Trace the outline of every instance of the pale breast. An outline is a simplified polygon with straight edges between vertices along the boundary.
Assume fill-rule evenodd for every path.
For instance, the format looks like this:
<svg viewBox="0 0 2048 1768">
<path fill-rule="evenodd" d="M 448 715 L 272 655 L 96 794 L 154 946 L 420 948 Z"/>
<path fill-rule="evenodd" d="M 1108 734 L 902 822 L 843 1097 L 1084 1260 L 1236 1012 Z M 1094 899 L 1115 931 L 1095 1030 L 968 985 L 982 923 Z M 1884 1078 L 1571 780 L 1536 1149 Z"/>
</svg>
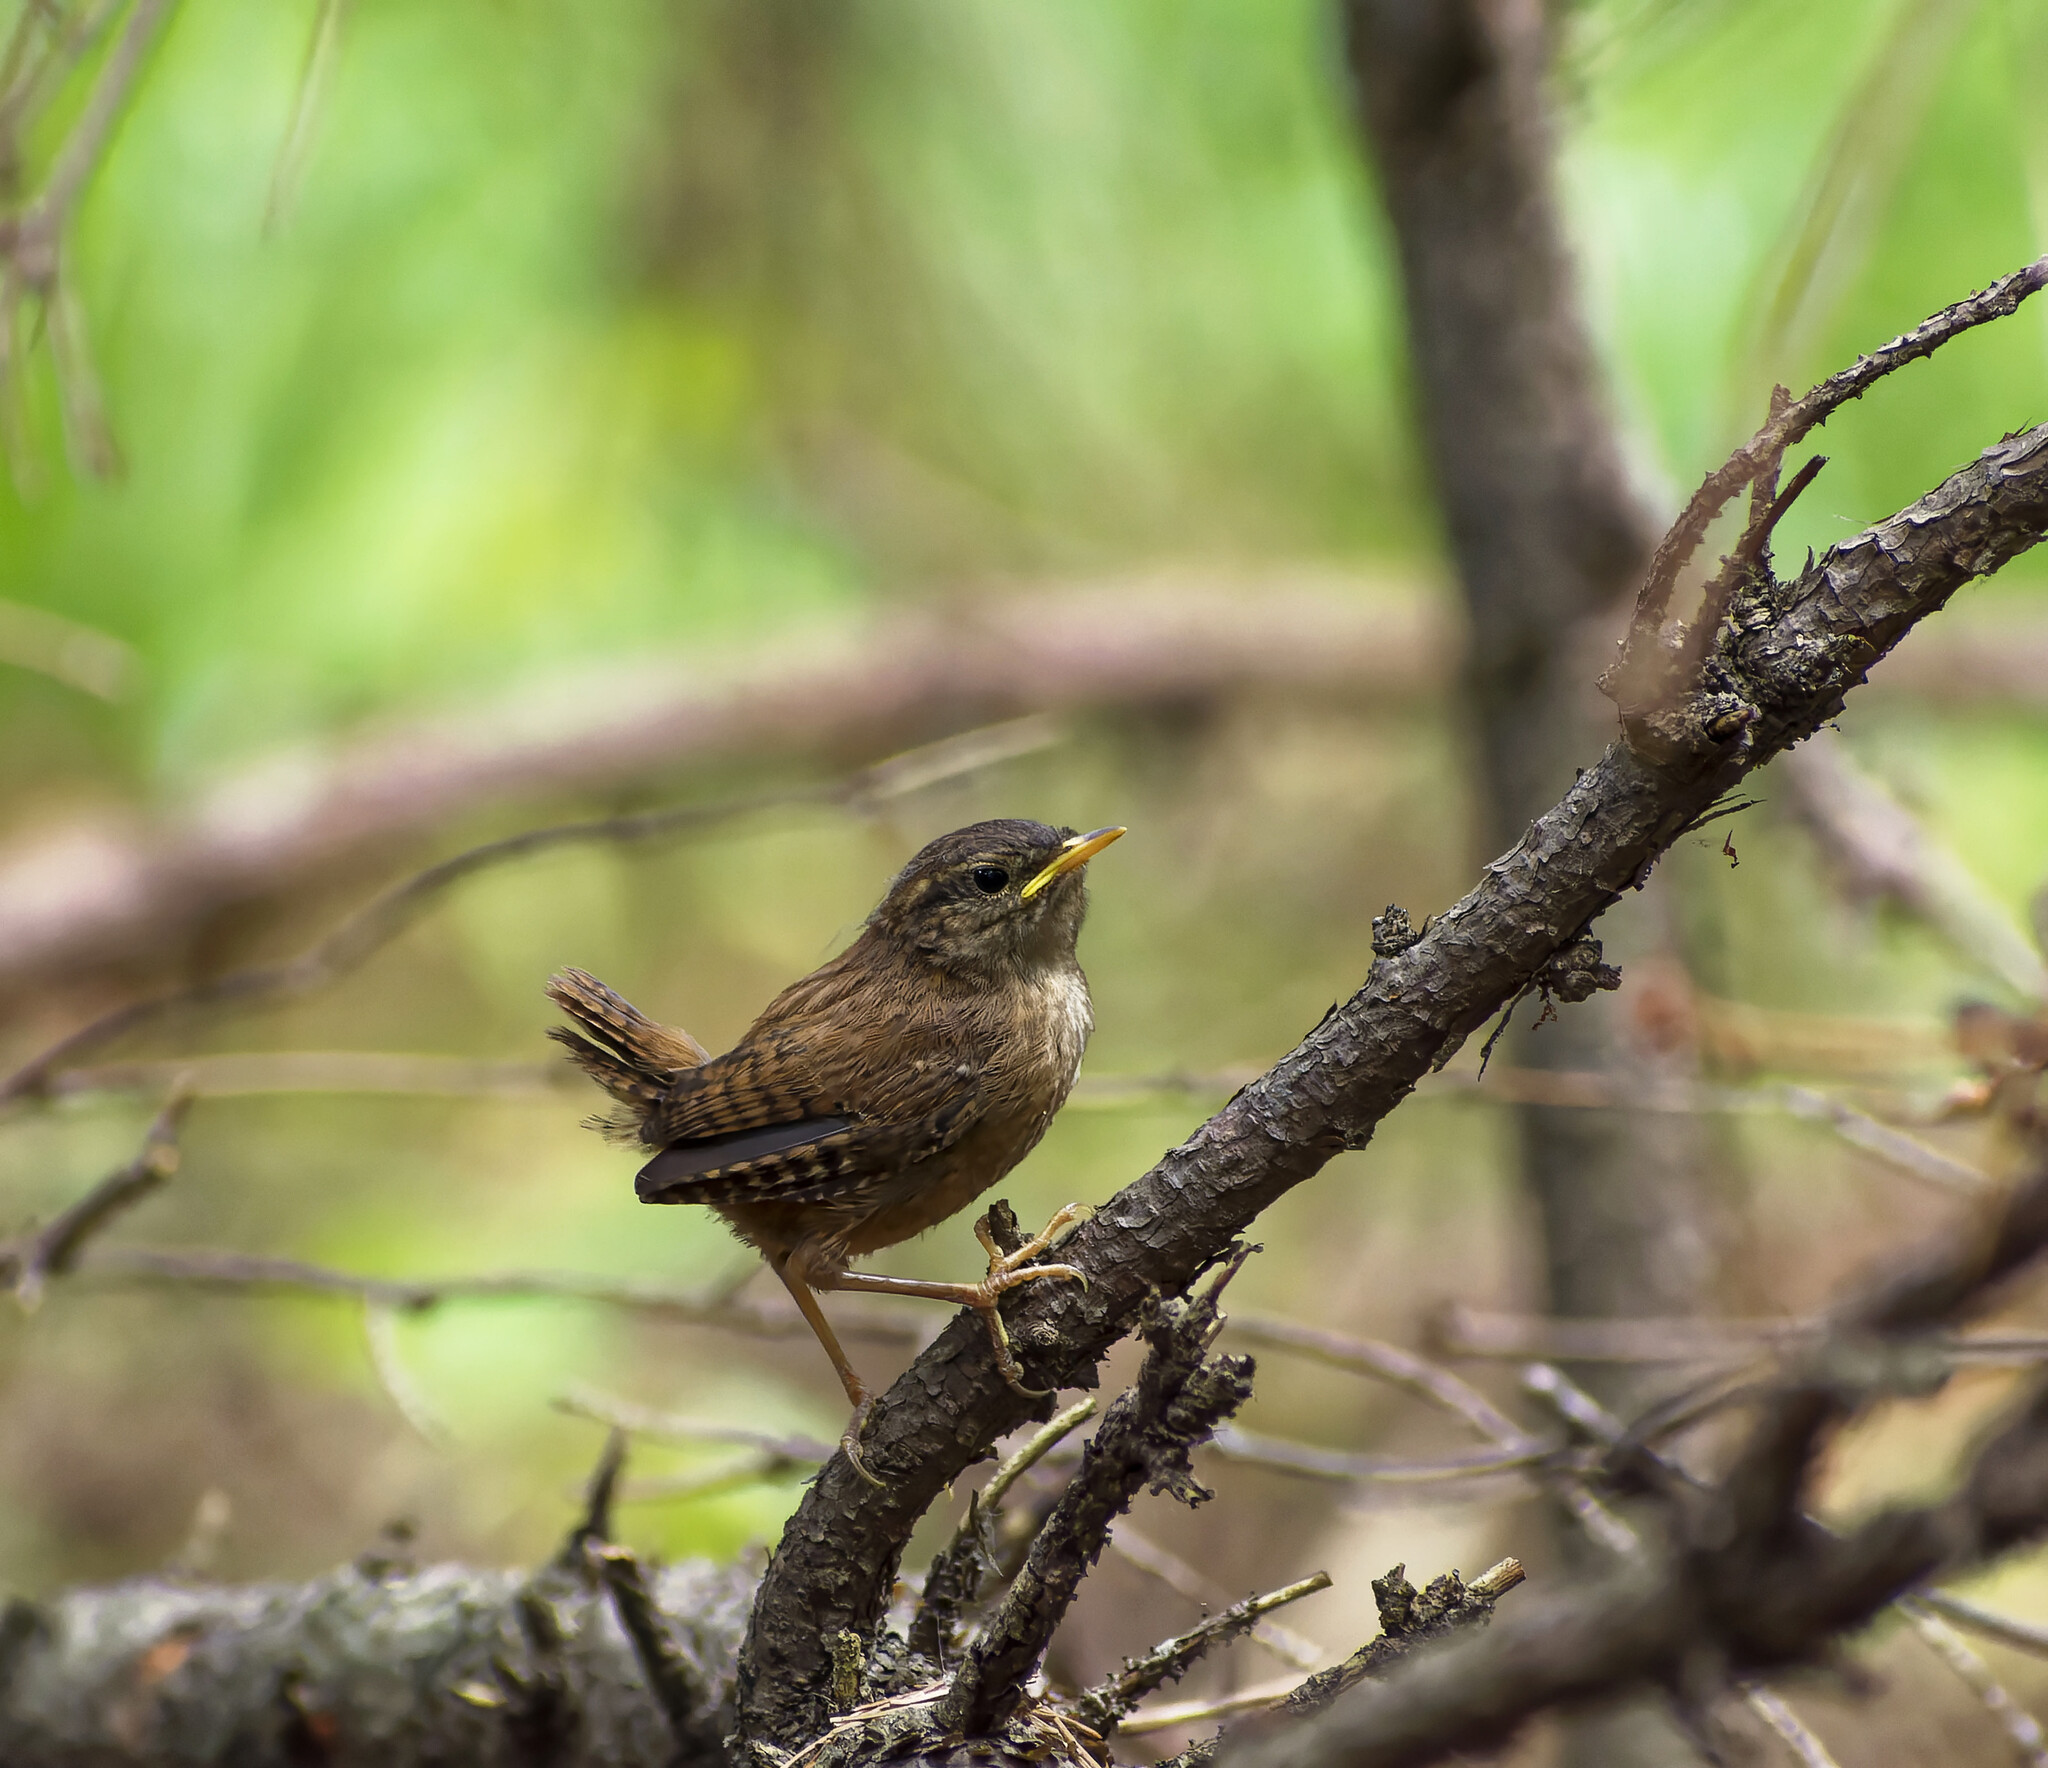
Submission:
<svg viewBox="0 0 2048 1768">
<path fill-rule="evenodd" d="M 1059 1094 L 1062 1101 L 1075 1082 L 1095 1022 L 1085 977 L 1077 966 L 1048 973 L 1038 983 L 1041 996 L 1047 1066 L 1059 1079 Z"/>
</svg>

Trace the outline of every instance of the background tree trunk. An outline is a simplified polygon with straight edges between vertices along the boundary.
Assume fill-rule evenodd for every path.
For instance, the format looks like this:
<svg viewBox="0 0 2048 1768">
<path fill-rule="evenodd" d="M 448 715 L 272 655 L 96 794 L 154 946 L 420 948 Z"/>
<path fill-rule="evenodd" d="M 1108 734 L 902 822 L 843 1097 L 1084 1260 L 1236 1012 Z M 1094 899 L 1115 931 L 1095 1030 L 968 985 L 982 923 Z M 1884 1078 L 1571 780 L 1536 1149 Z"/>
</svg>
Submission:
<svg viewBox="0 0 2048 1768">
<path fill-rule="evenodd" d="M 1415 377 L 1415 411 L 1472 628 L 1464 683 L 1473 715 L 1475 776 L 1486 854 L 1505 851 L 1569 783 L 1573 758 L 1595 750 L 1613 714 L 1595 690 L 1591 628 L 1638 581 L 1656 538 L 1627 478 L 1582 315 L 1552 191 L 1553 143 L 1545 89 L 1550 37 L 1540 0 L 1349 0 L 1343 17 L 1360 118 L 1398 249 Z M 1719 1238 L 1710 1137 L 1700 1117 L 1523 1104 L 1516 1111 L 1522 1179 L 1541 1228 L 1548 1306 L 1574 1317 L 1693 1314 L 1714 1291 Z M 1532 1066 L 1597 1071 L 1641 1065 L 1635 1054 L 1618 1063 L 1620 1003 L 1604 999 L 1571 1009 L 1537 1031 L 1525 1009 L 1515 1059 Z M 1655 1715 L 1641 1712 L 1583 1724 L 1571 1759 L 1606 1764 L 1692 1759 L 1689 1747 Z M 1663 943 L 1645 902 L 1602 922 L 1610 957 L 1636 958 Z"/>
</svg>

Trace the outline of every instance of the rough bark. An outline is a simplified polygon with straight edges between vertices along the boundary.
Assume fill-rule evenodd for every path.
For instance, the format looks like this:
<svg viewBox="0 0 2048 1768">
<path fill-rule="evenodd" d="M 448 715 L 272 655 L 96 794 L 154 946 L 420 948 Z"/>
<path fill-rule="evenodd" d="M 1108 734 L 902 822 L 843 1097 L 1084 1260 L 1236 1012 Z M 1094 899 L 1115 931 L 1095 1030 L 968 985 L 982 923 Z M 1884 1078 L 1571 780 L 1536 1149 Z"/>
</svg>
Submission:
<svg viewBox="0 0 2048 1768">
<path fill-rule="evenodd" d="M 1918 503 L 1833 548 L 1794 583 L 1750 585 L 1720 633 L 1709 686 L 1666 721 L 1669 738 L 1652 761 L 1617 742 L 1410 948 L 1376 962 L 1360 992 L 1334 1008 L 1299 1046 L 1079 1228 L 1061 1255 L 1088 1273 L 1089 1285 L 1036 1286 L 1008 1310 L 1013 1341 L 1039 1384 L 1089 1385 L 1100 1357 L 1131 1327 L 1150 1292 L 1180 1292 L 1272 1201 L 1322 1168 L 1342 1148 L 1364 1146 L 1383 1117 L 1612 903 L 1647 877 L 1659 856 L 1748 773 L 1834 716 L 1867 668 L 1970 578 L 1996 569 L 2048 532 L 2048 425 L 2002 441 Z M 752 1612 L 737 1694 L 744 1737 L 789 1748 L 815 1735 L 824 1721 L 831 1634 L 873 1635 L 909 1530 L 950 1481 L 1039 1408 L 1004 1383 L 976 1321 L 955 1321 L 876 1406 L 863 1445 L 880 1486 L 866 1485 L 840 1457 L 826 1466 L 788 1526 Z"/>
<path fill-rule="evenodd" d="M 710 1768 L 721 1761 L 731 1670 L 753 1576 L 742 1569 L 688 1564 L 663 1572 L 653 1586 L 677 1651 L 714 1696 L 682 1747 L 609 1600 L 579 1577 L 441 1567 L 399 1572 L 365 1564 L 304 1584 L 201 1589 L 155 1579 L 69 1593 L 45 1605 L 11 1602 L 0 1620 L 0 1759 L 11 1768 L 180 1768 L 229 1762 L 248 1768 L 420 1768 L 457 1762 L 476 1768 L 636 1768 L 657 1764 Z"/>
</svg>

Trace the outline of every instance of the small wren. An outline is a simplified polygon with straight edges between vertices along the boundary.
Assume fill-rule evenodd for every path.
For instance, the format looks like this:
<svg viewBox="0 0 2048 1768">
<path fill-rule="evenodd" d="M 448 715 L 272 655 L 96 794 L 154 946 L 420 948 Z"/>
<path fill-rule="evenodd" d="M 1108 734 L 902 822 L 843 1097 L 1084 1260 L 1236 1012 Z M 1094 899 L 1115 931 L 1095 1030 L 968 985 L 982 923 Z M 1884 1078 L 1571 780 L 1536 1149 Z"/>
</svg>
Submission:
<svg viewBox="0 0 2048 1768">
<path fill-rule="evenodd" d="M 657 1151 L 636 1179 L 642 1202 L 707 1204 L 766 1258 L 823 1344 L 854 1408 L 841 1447 L 865 1478 L 858 1438 L 873 1400 L 839 1344 L 814 1292 L 835 1289 L 924 1297 L 978 1309 L 987 1324 L 1006 1380 L 1026 1389 L 997 1310 L 1002 1293 L 1034 1278 L 1085 1279 L 1072 1265 L 1032 1264 L 1088 1213 L 1072 1204 L 1017 1253 L 1003 1254 L 982 1222 L 976 1229 L 990 1257 L 987 1277 L 972 1284 L 899 1279 L 849 1270 L 851 1260 L 911 1238 L 954 1214 L 1001 1179 L 1035 1146 L 1074 1085 L 1094 1018 L 1075 947 L 1085 911 L 1084 866 L 1126 830 L 1112 826 L 1083 835 L 1024 819 L 981 822 L 932 841 L 902 870 L 849 948 L 771 1001 L 736 1047 L 715 1059 L 686 1032 L 655 1023 L 587 973 L 569 968 L 549 980 L 548 995 L 577 1023 L 549 1033 L 627 1111 L 607 1126 Z"/>
</svg>

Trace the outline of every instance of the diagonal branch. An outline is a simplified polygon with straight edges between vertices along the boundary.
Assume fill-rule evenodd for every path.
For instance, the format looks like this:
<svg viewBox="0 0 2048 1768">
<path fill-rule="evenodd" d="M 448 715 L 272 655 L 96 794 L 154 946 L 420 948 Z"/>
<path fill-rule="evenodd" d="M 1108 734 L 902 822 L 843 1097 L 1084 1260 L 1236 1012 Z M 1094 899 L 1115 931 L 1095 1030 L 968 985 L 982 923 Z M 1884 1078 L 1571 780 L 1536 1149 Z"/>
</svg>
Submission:
<svg viewBox="0 0 2048 1768">
<path fill-rule="evenodd" d="M 1026 1295 L 1008 1310 L 1012 1336 L 1041 1382 L 1084 1383 L 1152 1291 L 1177 1294 L 1274 1200 L 1321 1170 L 1338 1151 L 1365 1145 L 1380 1121 L 1611 903 L 1646 878 L 1665 849 L 1741 779 L 1833 717 L 1869 666 L 1970 579 L 1997 569 L 2048 532 L 2048 425 L 2003 440 L 1917 503 L 1832 549 L 1793 582 L 1739 598 L 1710 661 L 1717 687 L 1687 703 L 1672 741 L 1654 761 L 1617 742 L 1410 949 L 1376 962 L 1360 991 L 1331 1011 L 1303 1042 L 1095 1215 L 1063 1249 L 1090 1281 Z M 875 1409 L 863 1447 L 883 1485 L 867 1486 L 837 1457 L 806 1494 L 758 1595 L 737 1688 L 742 1736 L 792 1748 L 821 1729 L 828 1667 L 821 1637 L 839 1629 L 873 1632 L 909 1531 L 946 1485 L 994 1440 L 1032 1415 L 1032 1405 L 1004 1384 L 979 1330 L 956 1320 Z"/>
</svg>

